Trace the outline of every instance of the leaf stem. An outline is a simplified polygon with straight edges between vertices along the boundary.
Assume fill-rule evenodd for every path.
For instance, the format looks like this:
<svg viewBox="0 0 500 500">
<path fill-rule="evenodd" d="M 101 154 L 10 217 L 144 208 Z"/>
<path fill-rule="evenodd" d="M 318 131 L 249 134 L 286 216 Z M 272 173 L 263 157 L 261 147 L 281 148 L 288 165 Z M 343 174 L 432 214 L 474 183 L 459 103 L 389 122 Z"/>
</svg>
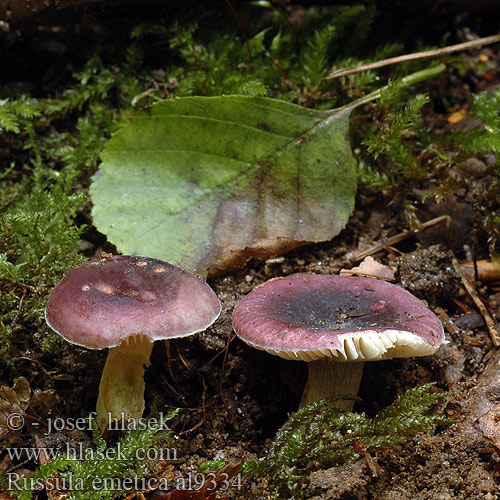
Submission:
<svg viewBox="0 0 500 500">
<path fill-rule="evenodd" d="M 425 80 L 433 78 L 444 72 L 446 68 L 446 64 L 439 64 L 439 65 L 416 72 L 406 76 L 401 79 L 402 86 L 410 86 Z M 351 110 L 367 103 L 379 99 L 383 91 L 387 89 L 390 85 L 386 85 L 340 108 L 334 110 L 336 113 L 342 110 L 350 109 Z"/>
</svg>

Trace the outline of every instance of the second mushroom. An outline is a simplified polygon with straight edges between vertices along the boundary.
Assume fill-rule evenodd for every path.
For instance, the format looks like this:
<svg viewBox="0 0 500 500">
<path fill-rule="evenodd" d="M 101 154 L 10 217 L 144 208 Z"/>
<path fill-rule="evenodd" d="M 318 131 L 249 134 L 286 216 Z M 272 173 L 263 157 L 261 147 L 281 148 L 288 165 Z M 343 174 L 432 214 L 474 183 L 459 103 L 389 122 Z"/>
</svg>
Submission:
<svg viewBox="0 0 500 500">
<path fill-rule="evenodd" d="M 333 403 L 337 407 L 350 411 L 360 384 L 364 361 L 382 360 L 398 357 L 426 356 L 434 353 L 445 338 L 442 324 L 424 303 L 400 287 L 372 278 L 330 275 L 299 274 L 271 280 L 253 290 L 237 304 L 233 314 L 233 326 L 236 334 L 247 344 L 283 358 L 308 362 L 309 375 L 300 406 L 322 399 L 348 395 L 348 399 L 339 399 Z"/>
</svg>

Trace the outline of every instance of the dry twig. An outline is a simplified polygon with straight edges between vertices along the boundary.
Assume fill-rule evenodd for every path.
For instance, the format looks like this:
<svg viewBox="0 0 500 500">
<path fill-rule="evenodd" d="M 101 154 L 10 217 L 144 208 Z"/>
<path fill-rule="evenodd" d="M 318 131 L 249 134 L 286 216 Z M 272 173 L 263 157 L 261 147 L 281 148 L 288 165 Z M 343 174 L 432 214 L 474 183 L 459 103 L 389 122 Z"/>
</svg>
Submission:
<svg viewBox="0 0 500 500">
<path fill-rule="evenodd" d="M 500 280 L 500 263 L 488 261 L 484 259 L 473 262 L 469 262 L 461 264 L 461 266 L 467 276 L 471 279 L 478 279 L 483 282 L 492 282 Z"/>
<path fill-rule="evenodd" d="M 451 221 L 451 217 L 448 215 L 443 215 L 422 223 L 418 228 L 409 230 L 393 236 L 389 238 L 384 242 L 378 243 L 358 253 L 353 253 L 349 260 L 353 262 L 358 262 L 369 256 L 407 239 L 423 230 L 436 225 L 442 222 L 446 222 L 447 228 Z"/>
<path fill-rule="evenodd" d="M 483 317 L 486 324 L 493 343 L 496 347 L 500 347 L 500 334 L 493 319 L 489 313 L 485 305 L 467 276 L 464 272 L 457 259 L 453 256 L 452 262 L 455 270 L 459 276 L 467 292 Z"/>
<path fill-rule="evenodd" d="M 429 50 L 390 58 L 355 67 L 337 69 L 332 71 L 327 77 L 322 79 L 326 81 L 370 70 L 377 69 L 394 64 L 422 59 L 442 56 L 451 54 L 457 52 L 473 49 L 500 42 L 500 34 L 490 36 L 438 49 Z"/>
<path fill-rule="evenodd" d="M 460 328 L 457 327 L 453 322 L 446 312 L 439 306 L 435 308 L 435 311 L 438 316 L 443 324 L 450 334 L 453 334 L 458 335 L 460 332 Z"/>
</svg>

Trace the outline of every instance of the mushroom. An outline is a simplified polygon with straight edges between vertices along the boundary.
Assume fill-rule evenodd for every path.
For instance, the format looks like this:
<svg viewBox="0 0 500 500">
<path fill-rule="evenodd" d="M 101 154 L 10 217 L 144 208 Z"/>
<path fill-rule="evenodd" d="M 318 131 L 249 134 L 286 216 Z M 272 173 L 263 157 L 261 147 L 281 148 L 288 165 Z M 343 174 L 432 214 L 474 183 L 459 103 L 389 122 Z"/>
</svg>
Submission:
<svg viewBox="0 0 500 500">
<path fill-rule="evenodd" d="M 333 406 L 351 411 L 360 385 L 364 361 L 390 359 L 396 357 L 426 356 L 434 353 L 445 338 L 442 324 L 424 303 L 400 287 L 372 278 L 330 275 L 298 274 L 271 280 L 256 288 L 238 303 L 233 314 L 233 327 L 238 337 L 251 346 L 286 359 L 307 361 L 309 374 L 301 403 L 301 407 L 317 400 L 347 395 L 353 398 L 334 401 Z"/>
<path fill-rule="evenodd" d="M 100 383 L 97 405 L 97 424 L 102 431 L 112 419 L 132 419 L 141 417 L 144 410 L 144 369 L 148 365 L 154 341 L 188 336 L 205 329 L 217 319 L 221 310 L 220 302 L 210 286 L 196 276 L 179 268 L 156 259 L 131 256 L 115 256 L 82 265 L 72 270 L 59 282 L 50 295 L 46 309 L 46 322 L 55 331 L 71 343 L 94 349 L 110 348 Z"/>
</svg>

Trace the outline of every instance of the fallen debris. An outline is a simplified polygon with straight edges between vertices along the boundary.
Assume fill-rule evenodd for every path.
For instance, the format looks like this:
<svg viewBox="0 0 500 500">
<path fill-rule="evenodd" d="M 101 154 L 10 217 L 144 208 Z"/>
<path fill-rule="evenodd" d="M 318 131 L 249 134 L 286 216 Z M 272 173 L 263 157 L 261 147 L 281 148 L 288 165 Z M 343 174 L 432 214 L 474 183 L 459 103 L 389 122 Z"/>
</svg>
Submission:
<svg viewBox="0 0 500 500">
<path fill-rule="evenodd" d="M 486 324 L 493 343 L 496 347 L 500 347 L 500 333 L 499 333 L 494 320 L 488 311 L 485 305 L 475 289 L 475 288 L 455 257 L 452 260 L 455 270 L 460 277 L 467 292 L 483 317 Z"/>
<path fill-rule="evenodd" d="M 468 427 L 473 427 L 480 430 L 483 435 L 491 442 L 496 449 L 500 452 L 500 349 L 490 352 L 491 355 L 484 371 L 479 378 L 477 384 L 471 391 L 465 407 L 466 418 L 464 425 Z"/>
<path fill-rule="evenodd" d="M 469 279 L 478 279 L 483 282 L 494 282 L 500 280 L 500 263 L 496 262 L 492 262 L 484 259 L 474 262 L 468 262 L 460 265 L 462 269 Z"/>
<path fill-rule="evenodd" d="M 389 281 L 393 281 L 395 279 L 395 275 L 394 271 L 390 268 L 376 261 L 370 255 L 362 261 L 360 265 L 349 270 L 347 269 L 342 269 L 340 272 L 341 275 L 354 275 L 377 278 Z"/>
<path fill-rule="evenodd" d="M 363 260 L 367 257 L 377 253 L 393 245 L 405 240 L 421 231 L 434 226 L 443 222 L 448 226 L 451 221 L 451 217 L 448 215 L 443 215 L 422 223 L 418 228 L 408 230 L 388 238 L 385 242 L 380 242 L 360 252 L 353 252 L 350 256 L 348 255 L 349 260 L 353 262 L 358 262 Z"/>
<path fill-rule="evenodd" d="M 32 427 L 37 427 L 43 423 L 43 416 L 48 414 L 55 405 L 56 401 L 55 391 L 51 390 L 41 391 L 36 389 L 32 391 L 29 381 L 24 377 L 20 377 L 15 379 L 12 387 L 5 385 L 0 386 L 0 437 L 12 431 L 21 431 L 25 425 Z"/>
<path fill-rule="evenodd" d="M 447 55 L 458 52 L 468 50 L 479 48 L 487 45 L 496 43 L 500 41 L 500 35 L 496 34 L 491 36 L 477 39 L 445 47 L 389 58 L 371 63 L 349 68 L 334 69 L 329 75 L 322 79 L 326 81 L 359 73 L 365 71 L 377 69 L 399 63 Z"/>
</svg>

